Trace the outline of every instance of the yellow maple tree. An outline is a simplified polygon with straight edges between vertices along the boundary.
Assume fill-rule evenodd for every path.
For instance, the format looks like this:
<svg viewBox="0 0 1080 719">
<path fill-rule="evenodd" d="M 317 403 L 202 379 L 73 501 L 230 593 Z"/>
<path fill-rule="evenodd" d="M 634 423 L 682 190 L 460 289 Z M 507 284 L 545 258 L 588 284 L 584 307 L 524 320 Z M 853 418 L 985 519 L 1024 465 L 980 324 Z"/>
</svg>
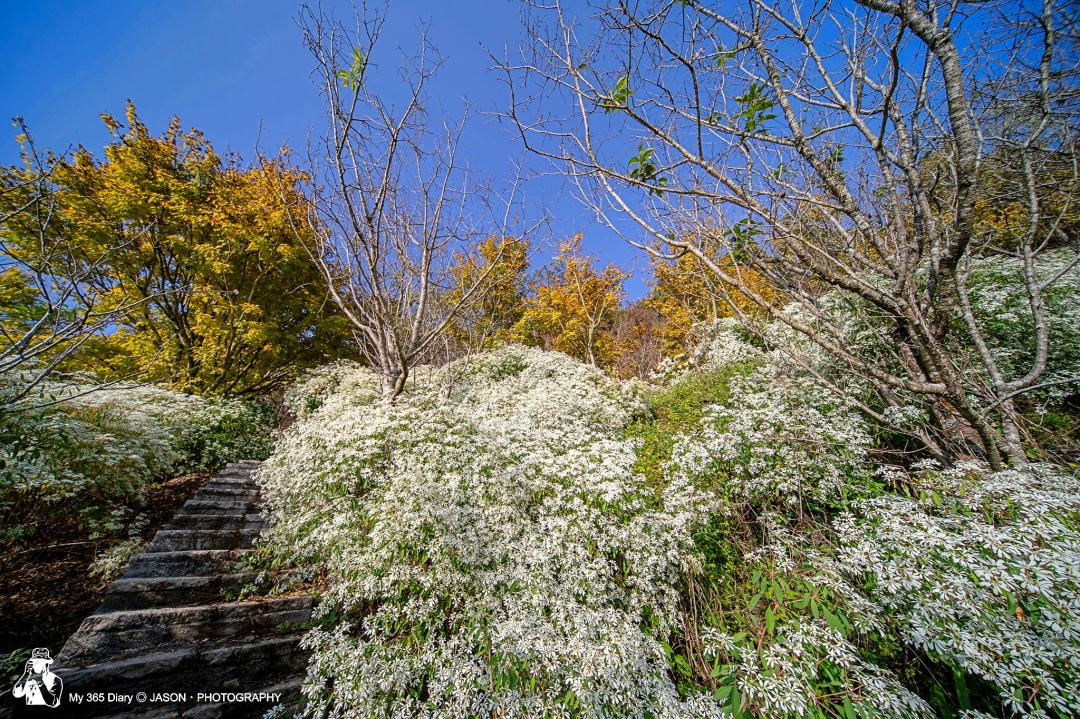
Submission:
<svg viewBox="0 0 1080 719">
<path fill-rule="evenodd" d="M 103 118 L 113 137 L 101 160 L 84 147 L 56 167 L 56 221 L 49 230 L 61 233 L 66 256 L 74 263 L 104 257 L 93 279 L 99 308 L 131 306 L 104 335 L 92 338 L 66 364 L 65 369 L 91 371 L 107 379 L 124 376 L 168 383 L 180 390 L 219 395 L 262 393 L 289 383 L 300 368 L 323 361 L 343 348 L 348 337 L 342 322 L 328 306 L 320 277 L 283 209 L 282 194 L 298 198 L 302 175 L 288 168 L 282 158 L 263 159 L 253 165 L 242 165 L 237 158 L 222 158 L 198 129 L 184 130 L 175 117 L 163 135 L 153 135 L 129 102 L 124 123 L 108 115 Z"/>
<path fill-rule="evenodd" d="M 738 288 L 727 285 L 697 257 L 688 252 L 673 260 L 652 258 L 652 286 L 644 302 L 645 306 L 657 312 L 662 318 L 659 330 L 663 356 L 673 356 L 684 351 L 690 329 L 695 324 L 733 316 L 762 317 L 766 312 Z M 713 261 L 726 273 L 735 277 L 771 303 L 780 302 L 780 291 L 762 275 L 736 258 L 733 254 L 715 245 L 706 247 L 713 256 Z"/>
<path fill-rule="evenodd" d="M 491 236 L 481 241 L 468 251 L 457 253 L 450 269 L 453 285 L 448 298 L 450 304 L 459 304 L 470 289 L 474 291 L 475 299 L 462 303 L 462 309 L 453 319 L 448 329 L 449 338 L 462 350 L 485 351 L 513 338 L 513 329 L 523 313 L 528 281 L 527 275 L 530 247 L 528 241 L 520 238 Z"/>
<path fill-rule="evenodd" d="M 617 356 L 617 344 L 612 329 L 625 297 L 624 282 L 630 274 L 610 264 L 598 271 L 594 259 L 582 251 L 582 234 L 578 233 L 562 245 L 553 263 L 533 282 L 532 294 L 526 302 L 522 316 L 515 326 L 515 335 L 519 341 L 549 350 L 559 351 L 599 367 L 611 367 Z"/>
</svg>

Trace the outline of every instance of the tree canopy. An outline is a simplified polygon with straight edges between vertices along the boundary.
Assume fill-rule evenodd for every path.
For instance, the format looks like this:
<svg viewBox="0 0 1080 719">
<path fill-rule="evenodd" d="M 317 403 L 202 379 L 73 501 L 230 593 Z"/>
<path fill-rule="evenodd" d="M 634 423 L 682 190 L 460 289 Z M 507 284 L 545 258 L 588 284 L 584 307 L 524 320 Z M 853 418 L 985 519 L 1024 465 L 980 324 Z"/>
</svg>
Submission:
<svg viewBox="0 0 1080 719">
<path fill-rule="evenodd" d="M 110 327 L 88 340 L 66 363 L 66 369 L 88 369 L 108 379 L 136 375 L 145 380 L 165 382 L 180 390 L 216 395 L 236 395 L 266 392 L 291 381 L 297 370 L 340 350 L 347 336 L 336 313 L 325 302 L 326 292 L 280 201 L 280 192 L 295 195 L 300 175 L 286 166 L 283 158 L 263 158 L 249 167 L 237 157 L 222 158 L 199 130 L 185 129 L 175 117 L 163 135 L 154 136 L 129 102 L 125 120 L 102 116 L 113 137 L 101 160 L 84 146 L 55 166 L 56 217 L 48 232 L 65 233 L 65 261 L 95 267 L 88 281 L 97 292 L 95 303 L 99 310 L 129 306 Z M 21 252 L 33 252 L 33 237 L 19 238 L 16 224 L 14 246 Z M 26 294 L 15 279 L 7 276 L 5 286 L 9 292 Z"/>
<path fill-rule="evenodd" d="M 532 294 L 526 301 L 524 311 L 516 326 L 516 336 L 527 344 L 562 352 L 596 366 L 610 367 L 615 360 L 617 347 L 612 330 L 625 297 L 623 285 L 628 273 L 610 264 L 599 270 L 594 258 L 582 252 L 580 233 L 561 245 L 559 254 L 533 283 Z"/>
</svg>

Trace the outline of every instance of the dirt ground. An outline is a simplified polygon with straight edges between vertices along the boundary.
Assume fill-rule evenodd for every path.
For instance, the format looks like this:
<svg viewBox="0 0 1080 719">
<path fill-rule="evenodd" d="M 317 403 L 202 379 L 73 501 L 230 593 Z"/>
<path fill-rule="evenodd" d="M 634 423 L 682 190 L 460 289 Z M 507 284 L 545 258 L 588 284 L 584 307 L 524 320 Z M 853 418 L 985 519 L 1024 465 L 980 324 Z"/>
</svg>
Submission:
<svg viewBox="0 0 1080 719">
<path fill-rule="evenodd" d="M 9 548 L 0 558 L 0 661 L 16 650 L 47 646 L 55 658 L 67 639 L 77 628 L 83 619 L 98 607 L 107 584 L 88 574 L 88 569 L 98 552 L 110 546 L 106 540 L 92 541 L 68 518 L 39 533 L 34 542 Z M 178 477 L 150 487 L 146 493 L 146 503 L 138 509 L 148 520 L 142 536 L 146 540 L 171 519 L 179 508 L 209 477 L 207 472 Z"/>
</svg>

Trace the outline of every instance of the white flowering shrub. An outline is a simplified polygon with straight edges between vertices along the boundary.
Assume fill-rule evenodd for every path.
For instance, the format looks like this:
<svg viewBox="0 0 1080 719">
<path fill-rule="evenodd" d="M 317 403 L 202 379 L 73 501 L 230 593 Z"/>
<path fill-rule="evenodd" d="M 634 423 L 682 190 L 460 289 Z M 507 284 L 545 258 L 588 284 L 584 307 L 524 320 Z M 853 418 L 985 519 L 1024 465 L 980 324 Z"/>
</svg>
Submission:
<svg viewBox="0 0 1080 719">
<path fill-rule="evenodd" d="M 988 475 L 985 467 L 962 463 L 949 471 L 918 464 L 911 475 L 894 470 L 871 482 L 866 453 L 871 443 L 864 420 L 812 381 L 772 362 L 733 380 L 725 403 L 708 409 L 700 427 L 676 442 L 668 471 L 684 475 L 701 488 L 713 484 L 728 501 L 728 514 L 744 519 L 749 506 L 760 540 L 726 575 L 731 579 L 753 570 L 744 611 L 731 611 L 746 595 L 725 595 L 726 621 L 700 627 L 703 658 L 720 663 L 719 676 L 728 677 L 718 690 L 768 716 L 815 716 L 822 708 L 822 686 L 836 685 L 831 695 L 889 716 L 928 716 L 931 707 L 876 661 L 878 637 L 895 637 L 910 651 L 920 652 L 946 667 L 960 710 L 990 711 L 1003 706 L 1009 715 L 1043 717 L 1080 715 L 1080 531 L 1080 479 L 1043 467 Z M 697 534 L 698 555 L 716 553 L 708 535 Z M 964 676 L 977 677 L 991 689 L 968 688 Z M 875 687 L 873 691 L 849 692 L 855 687 Z"/>
<path fill-rule="evenodd" d="M 1061 247 L 1041 255 L 1033 268 L 1036 279 L 1051 283 L 1044 291 L 1042 311 L 1049 336 L 1045 370 L 1038 379 L 1037 388 L 1013 398 L 1020 413 L 1030 418 L 1025 427 L 1043 449 L 1059 448 L 1065 457 L 1076 450 L 1075 434 L 1080 422 L 1074 399 L 1080 391 L 1080 264 L 1074 264 L 1075 251 Z M 967 282 L 973 317 L 1000 372 L 1007 379 L 1019 379 L 1036 364 L 1035 328 L 1024 280 L 1023 259 L 991 255 L 972 260 Z M 778 321 L 768 323 L 761 333 L 769 347 L 776 348 L 771 361 L 809 366 L 849 397 L 875 410 L 886 440 L 889 435 L 921 437 L 917 429 L 926 427 L 930 409 L 926 396 L 904 390 L 890 391 L 888 400 L 872 389 L 871 383 L 802 334 Z M 903 377 L 908 371 L 896 353 L 895 320 L 869 302 L 833 288 L 815 300 L 816 314 L 795 303 L 784 310 L 817 329 L 869 364 Z M 970 382 L 992 384 L 965 324 L 959 321 L 950 335 L 947 349 L 958 366 L 968 367 Z M 962 432 L 962 427 L 952 424 L 939 428 L 952 433 Z M 927 268 L 919 268 L 918 281 L 927 282 Z"/>
<path fill-rule="evenodd" d="M 718 503 L 695 527 L 693 560 L 684 582 L 684 620 L 674 640 L 673 662 L 685 693 L 706 691 L 728 716 L 807 717 L 838 716 L 931 717 L 931 707 L 902 683 L 891 670 L 874 662 L 870 636 L 882 627 L 874 605 L 849 587 L 818 546 L 826 534 L 828 513 L 854 497 L 866 497 L 875 487 L 865 465 L 870 439 L 864 420 L 828 390 L 782 363 L 759 354 L 734 358 L 725 364 L 723 391 L 711 390 L 719 400 L 686 426 L 674 444 L 663 474 L 713 494 Z"/>
<path fill-rule="evenodd" d="M 988 345 L 1001 371 L 1010 377 L 1022 376 L 1033 364 L 1035 355 L 1034 324 L 1023 279 L 1024 267 L 1021 258 L 995 256 L 979 259 L 973 268 L 969 284 L 973 312 L 988 338 Z M 1074 264 L 1075 250 L 1060 248 L 1041 255 L 1034 268 L 1036 276 L 1043 282 L 1058 278 L 1046 291 L 1044 313 L 1051 339 L 1048 349 L 1047 368 L 1040 381 L 1049 385 L 1044 391 L 1047 398 L 1054 403 L 1080 391 L 1080 265 Z"/>
<path fill-rule="evenodd" d="M 710 323 L 695 325 L 691 330 L 688 337 L 690 348 L 688 359 L 690 366 L 701 371 L 706 371 L 723 368 L 729 365 L 761 359 L 763 355 L 762 351 L 748 341 L 745 328 L 736 318 L 722 318 Z"/>
<path fill-rule="evenodd" d="M 288 411 L 298 418 L 304 418 L 320 407 L 331 394 L 337 391 L 342 381 L 360 376 L 366 377 L 360 364 L 346 360 L 342 360 L 305 371 L 298 382 L 286 389 L 283 400 Z M 342 394 L 351 395 L 356 394 L 347 387 L 343 389 Z M 371 401 L 375 397 L 365 398 L 365 401 Z"/>
<path fill-rule="evenodd" d="M 862 351 L 870 351 L 876 337 L 873 333 L 876 328 L 866 322 L 869 305 L 847 295 L 833 291 L 824 293 L 818 300 L 817 311 L 821 313 L 820 318 L 800 303 L 791 303 L 782 310 L 785 315 L 821 330 L 847 347 L 857 347 Z M 797 366 L 796 361 L 814 368 L 831 376 L 838 363 L 829 353 L 804 334 L 780 321 L 771 321 L 763 327 L 762 335 L 769 346 L 778 350 L 770 358 L 774 363 Z"/>
<path fill-rule="evenodd" d="M 889 478 L 910 490 L 911 498 L 889 493 L 861 502 L 856 510 L 835 522 L 841 539 L 838 561 L 897 627 L 904 642 L 960 671 L 988 681 L 999 693 L 992 705 L 1004 706 L 1006 714 L 1035 717 L 1080 717 L 1080 478 L 1037 464 L 1029 470 L 988 473 L 984 467 L 968 463 L 946 471 L 927 463 L 908 476 L 895 470 Z"/>
<path fill-rule="evenodd" d="M 688 348 L 686 352 L 672 357 L 663 358 L 651 374 L 650 380 L 662 384 L 675 384 L 693 371 L 704 372 L 719 370 L 733 365 L 756 362 L 764 358 L 764 352 L 749 341 L 746 330 L 735 318 L 721 318 L 714 321 L 696 324 L 691 328 L 686 340 Z"/>
<path fill-rule="evenodd" d="M 265 539 L 273 553 L 325 578 L 318 625 L 304 640 L 311 655 L 305 686 L 309 714 L 345 717 L 767 717 L 771 719 L 962 716 L 1077 717 L 1080 482 L 1040 468 L 992 475 L 966 464 L 947 471 L 920 465 L 908 473 L 872 472 L 873 439 L 864 416 L 781 354 L 758 349 L 736 333 L 697 355 L 700 365 L 648 394 L 556 353 L 511 346 L 436 369 L 420 367 L 395 405 L 381 401 L 377 376 L 357 365 L 341 364 L 313 373 L 289 394 L 298 418 L 258 474 L 277 521 Z M 919 407 L 896 407 L 895 422 L 920 423 Z"/>
<path fill-rule="evenodd" d="M 736 501 L 799 507 L 809 502 L 821 506 L 834 506 L 854 488 L 867 483 L 864 462 L 870 439 L 864 421 L 841 400 L 808 377 L 788 374 L 772 364 L 764 365 L 749 374 L 733 377 L 728 402 L 710 406 L 697 430 L 678 441 L 672 454 L 672 470 L 686 475 L 700 485 L 711 485 Z"/>
<path fill-rule="evenodd" d="M 357 367 L 309 417 L 290 428 L 258 475 L 278 519 L 270 537 L 278 548 L 295 559 L 321 562 L 329 576 L 322 612 L 344 617 L 340 623 L 311 633 L 306 642 L 313 652 L 306 689 L 318 712 L 327 704 L 333 716 L 379 717 L 418 716 L 697 716 L 694 700 L 681 700 L 668 673 L 662 642 L 678 619 L 678 583 L 690 545 L 689 526 L 700 514 L 701 494 L 676 481 L 659 492 L 634 471 L 634 442 L 616 438 L 622 427 L 645 408 L 634 388 L 559 354 L 511 346 L 419 375 L 393 406 L 375 399 L 376 378 Z"/>
<path fill-rule="evenodd" d="M 884 636 L 941 665 L 952 689 L 950 702 L 970 715 L 1001 710 L 1010 716 L 1063 717 L 1080 716 L 1080 531 L 1080 479 L 1046 466 L 989 475 L 985 467 L 965 462 L 944 471 L 931 462 L 916 466 L 910 475 L 897 469 L 881 473 L 881 483 L 868 481 L 866 451 L 870 445 L 863 421 L 805 378 L 790 376 L 773 364 L 734 380 L 725 404 L 709 409 L 701 427 L 675 444 L 669 471 L 683 473 L 702 487 L 713 481 L 728 502 L 727 514 L 746 524 L 748 511 L 760 539 L 720 573 L 712 560 L 696 581 L 709 588 L 711 574 L 749 588 L 720 595 L 721 622 L 710 618 L 708 601 L 695 609 L 701 656 L 716 666 L 713 677 L 725 677 L 718 688 L 733 714 L 748 702 L 763 716 L 818 716 L 840 698 L 854 710 L 890 716 L 931 716 L 931 706 L 890 671 L 880 644 Z M 696 533 L 698 556 L 713 557 L 729 538 Z"/>
<path fill-rule="evenodd" d="M 903 686 L 894 674 L 864 659 L 849 638 L 822 619 L 808 619 L 779 625 L 771 634 L 771 641 L 758 646 L 743 635 L 730 635 L 708 628 L 703 635 L 704 655 L 715 662 L 726 679 L 717 692 L 721 699 L 749 701 L 755 708 L 754 715 L 766 717 L 804 717 L 827 716 L 834 713 L 843 716 L 928 717 L 934 714 L 926 702 Z"/>
<path fill-rule="evenodd" d="M 231 459 L 266 456 L 271 444 L 271 417 L 267 410 L 239 401 L 204 399 L 149 386 L 115 388 L 79 395 L 79 388 L 65 387 L 54 390 L 55 404 L 35 403 L 0 415 L 0 517 L 4 519 L 1 541 L 7 542 L 32 536 L 35 526 L 63 508 L 62 516 L 73 516 L 95 536 L 113 536 L 130 524 L 132 511 L 124 505 L 136 499 L 146 483 L 174 474 L 218 467 Z"/>
<path fill-rule="evenodd" d="M 653 382 L 659 384 L 671 384 L 676 382 L 687 374 L 689 370 L 686 354 L 681 353 L 676 355 L 662 358 L 651 372 L 648 379 Z"/>
<path fill-rule="evenodd" d="M 170 392 L 166 396 L 160 389 L 142 387 L 132 396 L 125 398 L 125 402 L 139 404 L 149 416 L 167 428 L 171 448 L 177 454 L 178 460 L 169 470 L 174 474 L 218 469 L 229 461 L 240 459 L 259 459 L 268 456 L 274 440 L 274 418 L 272 408 L 266 403 L 231 399 L 204 398 Z"/>
</svg>

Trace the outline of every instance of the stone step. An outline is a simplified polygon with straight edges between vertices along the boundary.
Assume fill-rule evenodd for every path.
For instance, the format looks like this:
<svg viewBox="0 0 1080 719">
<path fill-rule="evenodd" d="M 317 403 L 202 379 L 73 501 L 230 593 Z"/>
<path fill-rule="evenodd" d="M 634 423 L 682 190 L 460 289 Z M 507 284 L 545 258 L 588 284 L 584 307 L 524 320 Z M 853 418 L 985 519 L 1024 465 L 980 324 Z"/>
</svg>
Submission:
<svg viewBox="0 0 1080 719">
<path fill-rule="evenodd" d="M 202 487 L 258 487 L 259 485 L 255 479 L 248 476 L 220 475 L 216 475 L 205 481 Z"/>
<path fill-rule="evenodd" d="M 275 636 L 283 625 L 288 632 L 310 619 L 312 603 L 310 596 L 292 596 L 206 606 L 151 608 L 119 611 L 88 616 L 58 656 L 58 663 L 89 665 L 102 658 L 116 659 L 143 652 L 157 652 L 169 649 L 197 646 L 211 640 L 219 640 Z"/>
<path fill-rule="evenodd" d="M 233 479 L 245 481 L 253 481 L 255 474 L 254 470 L 242 469 L 226 469 L 216 473 L 210 477 L 210 481 L 222 479 Z"/>
<path fill-rule="evenodd" d="M 202 604 L 215 604 L 225 601 L 224 593 L 237 593 L 244 585 L 252 583 L 257 575 L 253 573 L 203 576 L 149 577 L 120 578 L 112 584 L 106 594 L 98 613 L 145 608 L 192 606 Z"/>
<path fill-rule="evenodd" d="M 209 490 L 200 490 L 192 495 L 188 501 L 191 502 L 248 502 L 256 504 L 260 502 L 261 496 L 261 492 L 255 489 L 224 491 L 211 489 Z M 181 510 L 185 509 L 181 506 Z"/>
<path fill-rule="evenodd" d="M 270 519 L 261 513 L 260 489 L 253 477 L 258 461 L 233 462 L 205 483 L 154 538 L 146 551 L 132 558 L 122 578 L 113 583 L 97 613 L 85 619 L 58 657 L 57 668 L 65 680 L 65 693 L 102 692 L 134 696 L 139 692 L 186 693 L 188 698 L 160 703 L 65 704 L 64 716 L 162 717 L 260 717 L 275 703 L 297 707 L 308 654 L 299 648 L 303 625 L 310 620 L 312 600 L 309 596 L 278 597 L 227 603 L 224 598 L 256 580 L 257 575 L 241 561 Z M 197 699 L 199 692 L 264 692 L 281 696 L 254 703 L 240 703 L 221 698 Z"/>
<path fill-rule="evenodd" d="M 203 487 L 240 488 L 246 488 L 257 489 L 258 485 L 252 478 L 244 478 L 222 477 L 218 476 L 211 479 L 206 482 Z"/>
<path fill-rule="evenodd" d="M 181 550 L 166 552 L 142 553 L 131 559 L 121 578 L 137 578 L 191 576 L 205 576 L 215 574 L 228 574 L 230 566 L 252 550 L 240 549 L 220 549 L 216 550 Z"/>
<path fill-rule="evenodd" d="M 182 506 L 180 513 L 186 514 L 197 513 L 224 512 L 228 513 L 252 511 L 258 504 L 252 501 L 220 498 L 218 499 L 190 499 Z"/>
<path fill-rule="evenodd" d="M 259 485 L 255 480 L 249 477 L 229 477 L 215 476 L 204 483 L 201 487 L 235 488 L 246 489 L 258 489 Z"/>
<path fill-rule="evenodd" d="M 158 531 L 147 549 L 147 553 L 195 549 L 231 549 L 252 547 L 261 530 L 257 529 L 219 529 L 163 529 Z"/>
<path fill-rule="evenodd" d="M 241 479 L 247 481 L 252 481 L 256 473 L 254 469 L 242 468 L 227 468 L 213 474 L 211 478 L 213 480 L 224 478 L 231 479 Z"/>
<path fill-rule="evenodd" d="M 220 475 L 224 474 L 229 475 L 236 475 L 241 474 L 250 475 L 259 467 L 256 465 L 248 466 L 244 466 L 229 464 L 215 473 L 215 475 Z"/>
<path fill-rule="evenodd" d="M 206 500 L 222 499 L 237 500 L 246 500 L 250 501 L 258 498 L 260 494 L 258 488 L 203 487 L 194 494 L 193 499 Z"/>
<path fill-rule="evenodd" d="M 258 513 L 210 513 L 200 514 L 193 513 L 175 516 L 171 522 L 162 528 L 166 530 L 185 529 L 261 529 L 266 525 L 267 521 L 265 515 Z"/>
<path fill-rule="evenodd" d="M 252 677 L 258 677 L 257 684 L 270 685 L 292 679 L 306 666 L 307 653 L 299 647 L 303 633 L 296 632 L 285 636 L 253 641 L 208 644 L 204 646 L 151 653 L 84 666 L 76 664 L 57 666 L 56 672 L 63 677 L 65 694 L 108 691 L 123 694 L 166 692 L 186 692 L 189 696 L 188 704 L 194 704 L 196 693 L 254 691 Z M 116 716 L 132 716 L 127 707 L 113 705 Z"/>
<path fill-rule="evenodd" d="M 256 485 L 255 477 L 252 476 L 251 473 L 246 472 L 242 474 L 216 474 L 211 478 L 206 480 L 206 484 L 217 483 L 229 485 Z"/>
<path fill-rule="evenodd" d="M 209 480 L 232 479 L 243 481 L 254 481 L 255 471 L 248 469 L 228 469 L 215 473 Z"/>
</svg>

